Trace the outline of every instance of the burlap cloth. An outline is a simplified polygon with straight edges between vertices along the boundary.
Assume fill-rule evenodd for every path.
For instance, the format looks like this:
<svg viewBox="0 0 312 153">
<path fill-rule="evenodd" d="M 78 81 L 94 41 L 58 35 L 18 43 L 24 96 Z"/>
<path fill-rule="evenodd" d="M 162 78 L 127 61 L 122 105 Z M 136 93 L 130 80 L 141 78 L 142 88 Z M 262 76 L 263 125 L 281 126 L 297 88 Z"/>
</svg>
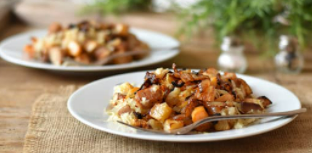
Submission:
<svg viewBox="0 0 312 153">
<path fill-rule="evenodd" d="M 149 152 L 154 153 L 181 153 L 188 152 L 201 153 L 205 152 L 209 153 L 216 152 L 244 152 L 257 153 L 280 152 L 306 152 L 304 153 L 312 152 L 312 120 L 311 103 L 307 102 L 311 97 L 310 93 L 301 94 L 300 90 L 304 90 L 291 85 L 287 87 L 295 92 L 300 98 L 304 107 L 308 108 L 308 112 L 301 115 L 291 123 L 279 129 L 263 134 L 246 138 L 224 141 L 200 143 L 180 143 L 160 142 L 140 140 L 122 137 L 110 134 L 94 129 L 83 124 L 71 116 L 67 109 L 66 103 L 69 96 L 77 87 L 71 86 L 61 87 L 59 91 L 54 93 L 48 93 L 41 95 L 33 105 L 33 110 L 25 140 L 24 149 L 24 153 L 63 153 L 67 152 L 74 153 L 105 152 L 105 153 L 122 152 L 145 153 Z"/>
</svg>

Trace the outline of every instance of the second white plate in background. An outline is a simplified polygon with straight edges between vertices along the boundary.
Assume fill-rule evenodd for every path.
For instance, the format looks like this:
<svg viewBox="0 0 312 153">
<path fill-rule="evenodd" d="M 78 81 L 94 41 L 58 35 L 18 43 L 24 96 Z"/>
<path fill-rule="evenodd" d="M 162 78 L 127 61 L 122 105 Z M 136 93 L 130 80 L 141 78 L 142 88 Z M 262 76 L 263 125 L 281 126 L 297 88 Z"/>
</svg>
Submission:
<svg viewBox="0 0 312 153">
<path fill-rule="evenodd" d="M 0 55 L 3 59 L 12 63 L 28 67 L 43 69 L 59 71 L 74 71 L 78 72 L 93 71 L 108 71 L 126 69 L 135 68 L 150 65 L 161 62 L 165 61 L 177 55 L 181 51 L 178 49 L 170 50 L 152 51 L 150 55 L 142 60 L 134 61 L 130 63 L 114 65 L 94 66 L 56 66 L 49 63 L 44 63 L 34 60 L 27 60 L 24 55 L 23 48 L 25 45 L 30 43 L 30 38 L 33 37 L 43 38 L 47 34 L 47 30 L 35 30 L 10 37 L 0 43 Z M 145 42 L 152 48 L 171 48 L 175 47 L 180 46 L 179 41 L 167 35 L 162 34 L 157 32 L 147 30 L 135 28 L 131 28 L 131 32 L 137 36 L 140 40 Z"/>
</svg>

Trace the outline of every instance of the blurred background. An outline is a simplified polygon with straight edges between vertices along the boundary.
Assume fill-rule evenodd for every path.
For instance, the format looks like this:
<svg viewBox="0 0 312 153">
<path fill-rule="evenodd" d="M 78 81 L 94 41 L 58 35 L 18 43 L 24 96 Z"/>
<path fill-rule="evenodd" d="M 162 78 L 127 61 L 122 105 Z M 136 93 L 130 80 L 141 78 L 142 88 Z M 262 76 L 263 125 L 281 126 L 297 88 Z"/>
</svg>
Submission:
<svg viewBox="0 0 312 153">
<path fill-rule="evenodd" d="M 131 26 L 153 30 L 174 36 L 182 42 L 182 50 L 188 50 L 179 55 L 186 57 L 194 52 L 210 52 L 216 54 L 220 54 L 224 49 L 219 45 L 226 44 L 226 38 L 230 38 L 231 42 L 238 40 L 240 45 L 244 46 L 244 54 L 253 54 L 261 59 L 273 62 L 281 50 L 286 50 L 287 54 L 286 58 L 293 58 L 295 51 L 299 54 L 303 54 L 304 61 L 311 61 L 312 57 L 311 48 L 312 4 L 312 0 L 244 0 L 0 0 L 0 38 L 1 40 L 11 35 L 36 28 L 46 28 L 51 23 L 56 21 L 65 25 L 85 20 L 92 20 L 106 22 L 120 22 L 128 24 Z M 216 66 L 218 61 L 213 61 L 211 65 Z M 192 68 L 192 62 L 187 66 Z"/>
</svg>

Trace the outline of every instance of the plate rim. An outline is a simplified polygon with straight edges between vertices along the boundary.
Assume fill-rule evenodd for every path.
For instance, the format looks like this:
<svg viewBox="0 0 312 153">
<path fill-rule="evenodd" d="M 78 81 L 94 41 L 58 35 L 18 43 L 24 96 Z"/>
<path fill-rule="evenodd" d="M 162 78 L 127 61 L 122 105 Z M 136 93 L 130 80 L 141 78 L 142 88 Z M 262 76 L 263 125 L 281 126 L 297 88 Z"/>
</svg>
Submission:
<svg viewBox="0 0 312 153">
<path fill-rule="evenodd" d="M 8 50 L 7 49 L 3 49 L 3 46 L 9 43 L 10 43 L 10 41 L 25 35 L 33 33 L 46 32 L 48 31 L 45 29 L 40 29 L 32 30 L 13 35 L 9 37 L 8 37 L 0 42 L 0 57 L 4 60 L 6 61 L 17 65 L 26 67 L 31 68 L 47 70 L 59 71 L 78 72 L 82 72 L 103 71 L 112 71 L 130 69 L 148 66 L 166 61 L 173 58 L 178 55 L 181 51 L 179 48 L 181 47 L 181 42 L 169 35 L 159 32 L 142 28 L 131 27 L 131 30 L 152 33 L 166 37 L 172 39 L 177 45 L 178 49 L 176 49 L 168 51 L 168 52 L 172 52 L 170 56 L 165 56 L 161 59 L 157 59 L 157 61 L 144 63 L 134 64 L 136 61 L 134 62 L 122 64 L 105 66 L 85 66 L 87 67 L 79 66 L 70 66 L 72 67 L 64 66 L 56 66 L 51 64 L 47 64 L 38 62 L 34 62 L 21 59 L 12 57 L 9 55 L 7 55 Z M 18 52 L 23 52 L 22 50 Z"/>
<path fill-rule="evenodd" d="M 120 77 L 124 75 L 134 74 L 139 73 L 144 73 L 148 71 L 136 71 L 134 72 L 120 74 L 107 77 L 93 81 L 83 86 L 72 93 L 69 98 L 67 102 L 67 108 L 71 115 L 76 119 L 86 125 L 90 127 L 101 131 L 120 136 L 137 139 L 144 140 L 154 141 L 171 142 L 187 143 L 192 142 L 211 142 L 229 140 L 235 139 L 244 138 L 261 134 L 269 132 L 280 128 L 288 124 L 294 120 L 298 115 L 289 118 L 284 122 L 278 125 L 268 129 L 247 134 L 228 137 L 224 137 L 215 139 L 210 139 L 204 138 L 196 140 L 195 139 L 191 140 L 179 139 L 174 140 L 168 139 L 162 138 L 164 139 L 158 138 L 150 137 L 143 137 L 139 135 L 124 133 L 113 130 L 96 125 L 93 124 L 89 122 L 81 117 L 75 112 L 71 106 L 74 102 L 72 99 L 83 90 L 86 88 L 104 80 L 107 80 L 116 77 Z M 299 108 L 302 108 L 302 105 L 299 99 L 293 92 L 282 86 L 273 82 L 260 78 L 242 74 L 237 74 L 237 75 L 245 77 L 249 77 L 255 79 L 256 79 L 279 86 L 279 87 L 283 88 L 292 94 L 296 99 L 299 103 Z M 198 70 L 196 69 L 191 69 L 194 70 Z M 147 70 L 150 71 L 154 71 L 152 70 Z"/>
</svg>

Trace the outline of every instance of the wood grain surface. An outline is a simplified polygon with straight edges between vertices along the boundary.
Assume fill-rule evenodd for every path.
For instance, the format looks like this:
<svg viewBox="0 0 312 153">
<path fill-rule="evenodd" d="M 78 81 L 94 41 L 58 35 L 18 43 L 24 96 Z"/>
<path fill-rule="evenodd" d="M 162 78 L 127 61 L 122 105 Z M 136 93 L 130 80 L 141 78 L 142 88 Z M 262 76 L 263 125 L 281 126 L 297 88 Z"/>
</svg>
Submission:
<svg viewBox="0 0 312 153">
<path fill-rule="evenodd" d="M 0 59 L 0 144 L 0 152 L 22 152 L 22 148 L 25 134 L 27 130 L 28 123 L 31 112 L 31 106 L 36 98 L 43 93 L 50 92 L 55 92 L 61 85 L 83 85 L 97 79 L 120 73 L 123 73 L 133 71 L 153 69 L 157 67 L 171 67 L 171 65 L 174 61 L 179 67 L 194 68 L 199 68 L 216 67 L 216 60 L 219 54 L 218 50 L 214 48 L 210 38 L 200 38 L 200 37 L 189 41 L 183 42 L 182 51 L 178 56 L 166 62 L 151 66 L 124 71 L 118 71 L 106 73 L 89 73 L 85 74 L 75 73 L 70 74 L 57 72 L 34 69 L 15 65 Z M 252 75 L 272 81 L 287 87 L 296 94 L 300 92 L 312 93 L 312 88 L 305 86 L 312 83 L 312 69 L 311 52 L 305 52 L 306 56 L 305 67 L 302 73 L 298 75 L 290 75 L 280 74 L 275 71 L 272 59 L 261 59 L 258 54 L 247 54 L 249 66 L 247 72 L 248 75 Z M 0 33 L 0 40 L 12 35 L 31 29 L 32 28 L 22 24 L 15 24 Z M 171 30 L 161 27 L 158 30 L 156 26 L 152 29 L 172 34 Z M 310 97 L 305 94 L 305 97 L 298 97 L 302 101 L 308 101 Z M 304 86 L 302 90 L 298 91 L 298 86 Z"/>
</svg>

